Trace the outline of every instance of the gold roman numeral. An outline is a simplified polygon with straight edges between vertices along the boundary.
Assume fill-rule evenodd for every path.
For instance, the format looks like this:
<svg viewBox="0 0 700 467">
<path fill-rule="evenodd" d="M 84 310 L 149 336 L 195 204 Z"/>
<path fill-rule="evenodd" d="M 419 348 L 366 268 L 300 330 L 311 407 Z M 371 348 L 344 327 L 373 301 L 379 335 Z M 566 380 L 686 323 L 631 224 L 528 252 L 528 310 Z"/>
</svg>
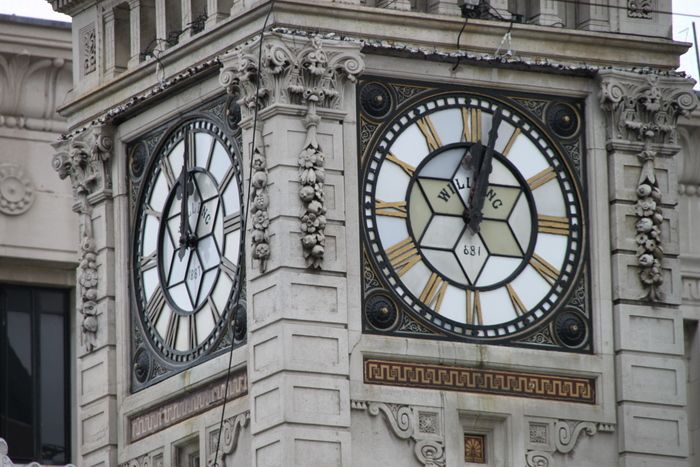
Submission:
<svg viewBox="0 0 700 467">
<path fill-rule="evenodd" d="M 198 344 L 196 317 L 195 315 L 188 316 L 189 322 L 189 348 L 194 349 Z"/>
<path fill-rule="evenodd" d="M 175 348 L 175 346 L 179 332 L 179 326 L 180 316 L 176 313 L 172 313 L 169 320 L 166 333 L 165 340 L 166 345 L 171 348 Z"/>
<path fill-rule="evenodd" d="M 380 200 L 376 200 L 375 205 L 375 211 L 376 215 L 379 215 L 392 217 L 407 218 L 406 201 L 389 202 L 385 202 Z"/>
<path fill-rule="evenodd" d="M 506 286 L 509 297 L 517 315 L 522 316 L 527 310 L 527 309 L 517 294 L 514 290 L 511 284 L 507 284 Z"/>
<path fill-rule="evenodd" d="M 516 140 L 521 133 L 521 130 L 518 128 L 516 128 L 510 137 L 505 147 L 502 152 L 502 154 L 506 157 L 508 157 L 510 151 Z"/>
<path fill-rule="evenodd" d="M 425 305 L 439 312 L 446 290 L 448 283 L 443 280 L 438 274 L 433 272 L 427 282 L 426 285 L 420 295 L 419 298 Z"/>
<path fill-rule="evenodd" d="M 220 269 L 227 274 L 231 279 L 235 281 L 237 273 L 238 266 L 229 260 L 225 257 L 221 257 Z"/>
<path fill-rule="evenodd" d="M 479 291 L 472 291 L 468 289 L 466 291 L 466 318 L 467 324 L 472 325 L 483 325 L 483 319 L 480 301 Z"/>
<path fill-rule="evenodd" d="M 538 188 L 553 179 L 557 177 L 552 167 L 548 167 L 542 171 L 527 180 L 528 185 L 529 185 L 531 190 L 534 190 Z"/>
<path fill-rule="evenodd" d="M 389 152 L 385 160 L 388 160 L 396 164 L 400 167 L 411 177 L 412 177 L 415 171 L 415 167 L 414 167 L 407 163 L 397 158 L 397 157 L 390 153 Z"/>
<path fill-rule="evenodd" d="M 218 324 L 220 319 L 221 319 L 221 316 L 216 305 L 211 296 L 210 295 L 207 299 L 212 315 L 213 320 L 215 324 Z"/>
<path fill-rule="evenodd" d="M 149 322 L 155 325 L 157 322 L 165 305 L 165 297 L 162 289 L 159 285 L 152 295 L 151 299 L 148 303 L 146 309 L 146 316 Z"/>
<path fill-rule="evenodd" d="M 174 174 L 171 166 L 169 162 L 168 158 L 164 157 L 161 161 L 161 170 L 165 176 L 168 188 L 172 189 L 176 182 L 176 178 Z"/>
<path fill-rule="evenodd" d="M 566 217 L 548 216 L 539 214 L 538 217 L 538 232 L 559 235 L 568 236 L 570 231 L 569 226 L 569 222 Z"/>
<path fill-rule="evenodd" d="M 400 277 L 413 267 L 420 259 L 416 246 L 410 238 L 408 238 L 387 249 L 386 253 L 389 261 Z"/>
<path fill-rule="evenodd" d="M 481 139 L 481 134 L 482 130 L 481 125 L 481 110 L 474 108 L 462 108 L 463 134 L 466 142 L 475 142 Z"/>
<path fill-rule="evenodd" d="M 417 120 L 417 124 L 419 129 L 425 138 L 427 144 L 430 151 L 434 151 L 442 146 L 439 136 L 430 118 L 427 116 Z"/>
<path fill-rule="evenodd" d="M 227 234 L 235 231 L 241 229 L 241 217 L 240 213 L 238 213 L 233 215 L 225 217 L 223 223 L 224 233 Z"/>
<path fill-rule="evenodd" d="M 551 265 L 538 255 L 533 253 L 533 255 L 530 260 L 529 263 L 550 285 L 554 284 L 559 276 L 560 272 L 555 267 Z"/>
<path fill-rule="evenodd" d="M 143 271 L 153 268 L 157 265 L 157 250 L 147 256 L 142 257 L 140 261 L 139 260 L 140 269 Z"/>
</svg>

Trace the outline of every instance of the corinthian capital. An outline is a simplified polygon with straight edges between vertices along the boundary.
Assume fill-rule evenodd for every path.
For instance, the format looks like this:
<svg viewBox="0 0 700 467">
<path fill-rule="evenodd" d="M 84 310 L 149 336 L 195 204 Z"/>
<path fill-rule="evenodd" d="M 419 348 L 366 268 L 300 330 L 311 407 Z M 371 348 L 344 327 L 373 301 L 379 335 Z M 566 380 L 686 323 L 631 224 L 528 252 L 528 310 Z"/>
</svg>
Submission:
<svg viewBox="0 0 700 467">
<path fill-rule="evenodd" d="M 259 37 L 224 54 L 220 59 L 223 65 L 220 75 L 220 84 L 225 87 L 229 93 L 237 96 L 243 108 L 252 113 L 256 105 L 260 109 L 276 104 L 305 105 L 312 100 L 318 107 L 337 109 L 342 107 L 343 97 L 343 87 L 346 82 L 354 82 L 357 75 L 364 71 L 364 63 L 358 45 L 317 37 L 300 39 L 276 33 L 267 33 L 262 38 L 262 51 Z"/>
<path fill-rule="evenodd" d="M 113 145 L 112 128 L 107 126 L 96 126 L 85 132 L 58 142 L 53 145 L 56 151 L 52 161 L 53 168 L 57 171 L 61 179 L 70 178 L 74 196 L 74 211 L 83 212 L 87 209 L 89 204 L 93 204 L 111 193 L 111 174 L 109 168 Z"/>
<path fill-rule="evenodd" d="M 675 145 L 677 141 L 677 121 L 680 116 L 687 116 L 698 104 L 697 98 L 692 90 L 693 82 L 687 79 L 672 77 L 661 77 L 655 74 L 643 75 L 612 71 L 601 71 L 600 75 L 601 83 L 601 105 L 608 118 L 608 142 L 620 141 Z"/>
</svg>

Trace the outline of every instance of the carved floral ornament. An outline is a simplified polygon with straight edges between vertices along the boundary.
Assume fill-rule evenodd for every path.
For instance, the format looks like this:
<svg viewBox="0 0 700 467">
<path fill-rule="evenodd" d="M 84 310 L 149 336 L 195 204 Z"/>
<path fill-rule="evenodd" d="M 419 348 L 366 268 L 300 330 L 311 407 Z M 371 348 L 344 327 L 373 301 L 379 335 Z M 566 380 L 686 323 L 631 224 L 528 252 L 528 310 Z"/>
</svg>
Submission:
<svg viewBox="0 0 700 467">
<path fill-rule="evenodd" d="M 655 74 L 643 76 L 617 72 L 601 72 L 601 105 L 608 117 L 608 145 L 613 151 L 619 148 L 636 150 L 641 166 L 641 170 L 636 192 L 635 214 L 637 218 L 635 238 L 638 248 L 636 253 L 640 279 L 647 292 L 646 299 L 650 301 L 664 300 L 662 267 L 663 253 L 661 231 L 663 216 L 661 205 L 662 197 L 655 171 L 655 159 L 661 155 L 673 155 L 680 149 L 677 145 L 677 124 L 679 116 L 687 116 L 697 105 L 697 99 L 692 90 L 692 81 L 676 78 L 660 78 Z"/>
<path fill-rule="evenodd" d="M 98 327 L 97 311 L 99 274 L 97 260 L 97 247 L 93 230 L 92 217 L 93 206 L 111 195 L 110 159 L 112 155 L 113 141 L 111 127 L 98 126 L 77 136 L 54 144 L 56 152 L 51 163 L 61 179 L 69 178 L 73 189 L 74 201 L 73 210 L 80 216 L 80 244 L 78 274 L 80 297 L 77 304 L 77 310 L 82 317 L 81 328 L 81 341 L 87 351 L 92 351 L 95 346 Z"/>
<path fill-rule="evenodd" d="M 525 454 L 527 467 L 554 467 L 554 455 L 559 454 L 568 455 L 573 452 L 582 435 L 593 436 L 599 433 L 613 433 L 616 425 L 610 424 L 581 421 L 557 420 L 538 420 L 529 422 L 529 430 L 528 449 Z"/>
<path fill-rule="evenodd" d="M 220 76 L 220 84 L 226 88 L 228 93 L 237 96 L 245 117 L 251 117 L 255 112 L 276 104 L 301 107 L 306 134 L 305 141 L 297 156 L 298 162 L 300 187 L 299 194 L 303 208 L 300 218 L 301 242 L 307 267 L 320 269 L 325 251 L 326 208 L 323 190 L 325 178 L 324 162 L 326 157 L 318 141 L 317 131 L 321 118 L 316 109 L 342 109 L 345 83 L 356 81 L 356 76 L 364 70 L 364 64 L 357 44 L 349 44 L 316 36 L 310 39 L 292 38 L 284 35 L 271 33 L 263 36 L 262 49 L 258 38 L 220 57 L 223 65 Z M 256 197 L 264 197 L 264 210 L 253 206 L 253 257 L 259 261 L 263 272 L 270 254 L 269 239 L 267 233 L 267 196 L 266 165 L 262 140 L 256 137 L 257 143 L 253 150 L 254 170 L 261 180 L 263 167 L 265 171 L 265 182 L 251 194 L 252 202 L 256 204 Z M 258 64 L 258 53 L 262 58 Z"/>
<path fill-rule="evenodd" d="M 25 213 L 32 205 L 34 201 L 34 185 L 23 168 L 14 164 L 6 163 L 0 165 L 0 213 L 8 215 L 19 215 Z"/>
</svg>

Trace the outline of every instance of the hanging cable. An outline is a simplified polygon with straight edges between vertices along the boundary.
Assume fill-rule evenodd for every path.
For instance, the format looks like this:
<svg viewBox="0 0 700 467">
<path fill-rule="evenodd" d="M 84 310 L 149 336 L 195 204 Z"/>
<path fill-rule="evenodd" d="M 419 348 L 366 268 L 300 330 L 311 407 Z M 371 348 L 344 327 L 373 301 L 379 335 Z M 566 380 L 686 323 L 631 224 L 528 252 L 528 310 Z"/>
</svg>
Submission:
<svg viewBox="0 0 700 467">
<path fill-rule="evenodd" d="M 260 82 L 260 78 L 256 79 L 255 96 L 255 105 L 254 109 L 252 135 L 251 147 L 252 149 L 249 164 L 248 181 L 242 218 L 243 226 L 247 225 L 248 219 L 250 200 L 252 173 L 252 156 L 255 149 L 255 142 L 257 129 L 258 113 L 258 104 L 257 100 L 259 95 Z M 220 448 L 221 435 L 223 430 L 226 402 L 232 365 L 232 360 L 234 348 L 232 344 L 229 355 L 228 368 L 227 367 L 224 397 L 217 439 L 216 449 L 214 455 L 214 467 L 220 467 L 219 462 L 218 455 Z M 258 67 L 260 68 L 262 60 L 263 39 L 274 4 L 274 0 L 271 0 L 270 5 L 264 20 L 259 36 Z"/>
</svg>

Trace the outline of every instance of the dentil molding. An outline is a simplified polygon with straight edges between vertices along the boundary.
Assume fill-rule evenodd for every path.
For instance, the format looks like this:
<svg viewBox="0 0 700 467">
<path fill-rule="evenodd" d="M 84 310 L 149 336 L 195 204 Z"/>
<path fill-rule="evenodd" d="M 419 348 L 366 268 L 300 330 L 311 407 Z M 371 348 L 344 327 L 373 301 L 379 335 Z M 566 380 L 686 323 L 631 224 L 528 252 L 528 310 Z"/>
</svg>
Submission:
<svg viewBox="0 0 700 467">
<path fill-rule="evenodd" d="M 317 128 L 321 121 L 317 109 L 342 109 L 346 84 L 355 82 L 357 77 L 365 68 L 359 45 L 315 36 L 303 39 L 275 33 L 269 33 L 259 37 L 219 57 L 223 65 L 220 74 L 220 84 L 226 88 L 228 93 L 238 97 L 244 117 L 251 117 L 258 111 L 273 105 L 284 105 L 297 107 L 306 131 L 305 141 L 297 156 L 300 186 L 299 195 L 304 208 L 300 216 L 301 242 L 307 268 L 321 268 L 325 249 L 326 207 L 323 190 L 325 178 L 324 162 L 326 157 L 318 141 Z M 261 258 L 256 251 L 261 245 L 254 240 L 254 258 L 264 262 L 268 257 Z M 256 145 L 254 157 L 259 157 L 260 152 Z"/>
</svg>

